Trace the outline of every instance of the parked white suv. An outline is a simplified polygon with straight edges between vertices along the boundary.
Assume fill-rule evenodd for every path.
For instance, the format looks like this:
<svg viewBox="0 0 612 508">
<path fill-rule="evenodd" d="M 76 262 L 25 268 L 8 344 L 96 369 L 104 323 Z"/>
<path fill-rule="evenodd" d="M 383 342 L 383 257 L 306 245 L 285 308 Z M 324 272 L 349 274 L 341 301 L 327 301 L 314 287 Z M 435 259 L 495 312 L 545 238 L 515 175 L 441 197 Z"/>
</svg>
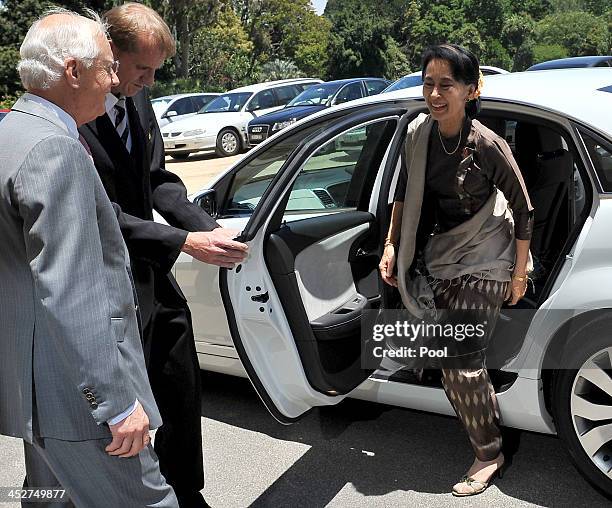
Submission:
<svg viewBox="0 0 612 508">
<path fill-rule="evenodd" d="M 166 125 L 161 129 L 166 153 L 177 159 L 185 159 L 193 152 L 215 149 L 220 156 L 230 156 L 238 154 L 242 148 L 247 146 L 246 125 L 254 118 L 281 108 L 308 87 L 323 81 L 313 78 L 301 78 L 267 82 L 239 88 L 229 91 L 213 100 L 197 114 L 189 118 Z"/>
<path fill-rule="evenodd" d="M 221 94 L 218 93 L 185 93 L 159 97 L 151 100 L 154 112 L 159 125 L 161 127 L 173 122 L 181 120 L 193 115 L 207 105 L 212 100 Z"/>
</svg>

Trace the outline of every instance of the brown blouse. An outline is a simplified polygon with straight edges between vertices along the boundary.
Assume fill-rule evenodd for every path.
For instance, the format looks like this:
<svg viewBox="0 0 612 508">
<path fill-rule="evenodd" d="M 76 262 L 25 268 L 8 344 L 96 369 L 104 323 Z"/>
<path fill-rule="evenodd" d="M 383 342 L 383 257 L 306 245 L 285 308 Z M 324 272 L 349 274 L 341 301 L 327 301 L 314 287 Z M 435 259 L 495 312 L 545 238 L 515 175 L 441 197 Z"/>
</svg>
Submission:
<svg viewBox="0 0 612 508">
<path fill-rule="evenodd" d="M 466 117 L 460 141 L 458 136 L 451 138 L 442 138 L 447 151 L 452 151 L 460 143 L 459 148 L 449 156 L 442 147 L 437 122 L 433 126 L 429 140 L 424 201 L 424 208 L 429 204 L 433 209 L 435 223 L 439 232 L 448 231 L 472 217 L 484 204 L 495 189 L 500 189 L 508 201 L 513 214 L 515 225 L 515 238 L 525 240 L 530 239 L 533 225 L 533 211 L 521 173 L 505 140 L 476 120 L 472 120 Z M 404 202 L 407 176 L 403 150 L 400 172 L 394 197 L 395 201 Z"/>
</svg>

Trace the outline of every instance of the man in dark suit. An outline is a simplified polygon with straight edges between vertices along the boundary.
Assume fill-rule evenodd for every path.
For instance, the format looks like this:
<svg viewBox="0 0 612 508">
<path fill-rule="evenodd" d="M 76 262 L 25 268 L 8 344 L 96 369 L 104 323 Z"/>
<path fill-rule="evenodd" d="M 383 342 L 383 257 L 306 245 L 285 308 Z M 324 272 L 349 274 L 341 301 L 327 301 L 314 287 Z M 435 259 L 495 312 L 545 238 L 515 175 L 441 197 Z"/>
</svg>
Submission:
<svg viewBox="0 0 612 508">
<path fill-rule="evenodd" d="M 155 448 L 160 460 L 160 468 L 168 483 L 174 487 L 181 507 L 207 506 L 200 492 L 204 485 L 201 434 L 201 402 L 199 370 L 189 310 L 185 299 L 170 271 L 181 250 L 201 261 L 230 268 L 245 258 L 247 245 L 232 240 L 239 232 L 222 228 L 199 207 L 187 199 L 186 190 L 179 177 L 165 170 L 163 141 L 145 87 L 153 85 L 155 72 L 175 50 L 175 44 L 167 25 L 155 11 L 141 4 L 127 3 L 109 10 L 104 16 L 108 23 L 113 53 L 119 64 L 118 74 L 120 82 L 107 97 L 106 113 L 79 129 L 90 149 L 96 168 L 111 201 L 122 208 L 118 218 L 129 252 L 141 312 L 145 355 L 152 389 L 164 423 L 155 436 Z M 153 222 L 153 209 L 157 210 L 170 225 Z"/>
</svg>

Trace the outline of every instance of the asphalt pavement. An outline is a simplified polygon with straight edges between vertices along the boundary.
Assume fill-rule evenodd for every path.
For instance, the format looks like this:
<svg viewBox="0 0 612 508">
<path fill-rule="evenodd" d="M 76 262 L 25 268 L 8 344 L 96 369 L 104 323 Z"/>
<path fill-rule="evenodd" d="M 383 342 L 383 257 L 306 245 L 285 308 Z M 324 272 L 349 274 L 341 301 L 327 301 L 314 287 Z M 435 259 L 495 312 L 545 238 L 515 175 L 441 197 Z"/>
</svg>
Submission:
<svg viewBox="0 0 612 508">
<path fill-rule="evenodd" d="M 268 508 L 443 507 L 599 507 L 610 506 L 610 502 L 590 487 L 574 469 L 560 441 L 554 437 L 525 432 L 520 435 L 520 444 L 512 465 L 484 494 L 471 498 L 453 498 L 449 489 L 466 471 L 472 460 L 467 438 L 457 419 L 349 399 L 336 407 L 314 410 L 298 423 L 290 426 L 282 426 L 269 415 L 247 380 L 203 372 L 202 426 L 204 439 L 203 448 L 207 481 L 204 494 L 211 506 L 221 508 L 264 507 Z M 20 440 L 0 437 L 0 486 L 20 486 L 24 475 L 22 446 Z M 5 508 L 18 505 L 0 503 Z"/>
</svg>

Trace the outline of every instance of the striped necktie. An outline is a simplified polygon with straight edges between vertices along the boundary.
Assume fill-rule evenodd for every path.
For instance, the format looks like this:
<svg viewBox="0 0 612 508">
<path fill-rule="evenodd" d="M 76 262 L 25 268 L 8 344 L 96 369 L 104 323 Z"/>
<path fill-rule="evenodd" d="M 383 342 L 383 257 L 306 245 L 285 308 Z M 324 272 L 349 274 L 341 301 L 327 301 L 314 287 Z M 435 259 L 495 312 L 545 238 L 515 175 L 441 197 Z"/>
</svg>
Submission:
<svg viewBox="0 0 612 508">
<path fill-rule="evenodd" d="M 127 147 L 127 142 L 129 134 L 129 124 L 126 112 L 126 101 L 125 97 L 121 97 L 118 101 L 115 106 L 116 113 L 115 122 L 115 128 L 123 143 Z"/>
</svg>

